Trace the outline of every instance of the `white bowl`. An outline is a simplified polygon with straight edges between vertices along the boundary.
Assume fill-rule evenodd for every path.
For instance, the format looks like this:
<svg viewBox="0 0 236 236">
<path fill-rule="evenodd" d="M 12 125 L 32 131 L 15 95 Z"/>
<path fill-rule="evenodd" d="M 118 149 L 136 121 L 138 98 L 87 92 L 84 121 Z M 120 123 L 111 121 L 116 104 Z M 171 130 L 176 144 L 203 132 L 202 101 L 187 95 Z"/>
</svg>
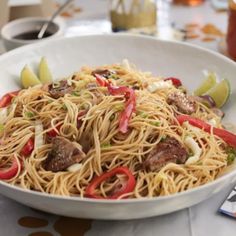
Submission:
<svg viewBox="0 0 236 236">
<path fill-rule="evenodd" d="M 55 20 L 49 24 L 47 31 L 51 33 L 52 34 L 51 36 L 40 39 L 35 39 L 31 40 L 25 39 L 20 39 L 14 38 L 20 34 L 29 32 L 34 31 L 39 31 L 42 26 L 46 21 L 47 23 L 47 19 L 40 17 L 24 17 L 26 18 L 21 18 L 10 22 L 3 27 L 1 31 L 1 35 L 3 40 L 3 43 L 7 51 L 11 50 L 20 46 L 21 46 L 41 41 L 43 41 L 60 36 L 63 34 L 63 29 L 64 27 L 62 23 L 61 25 L 61 21 Z"/>
<path fill-rule="evenodd" d="M 124 57 L 137 65 L 140 69 L 153 72 L 155 74 L 166 76 L 175 76 L 180 78 L 189 89 L 195 88 L 203 78 L 202 71 L 206 69 L 215 72 L 221 77 L 227 77 L 231 84 L 232 90 L 232 94 L 229 101 L 225 107 L 226 116 L 225 117 L 226 121 L 235 122 L 236 106 L 235 99 L 236 79 L 235 81 L 236 68 L 236 64 L 232 61 L 221 55 L 207 50 L 181 43 L 162 41 L 156 40 L 150 37 L 123 35 L 101 35 L 97 36 L 86 36 L 71 38 L 66 38 L 47 41 L 37 44 L 26 46 L 7 53 L 0 57 L 0 75 L 1 81 L 0 94 L 17 89 L 19 76 L 21 70 L 26 63 L 33 65 L 37 64 L 42 56 L 46 56 L 55 77 L 62 77 L 70 74 L 76 71 L 83 65 L 99 65 L 120 62 Z M 0 192 L 4 195 L 28 206 L 41 210 L 52 213 L 74 217 L 101 219 L 133 219 L 160 215 L 168 213 L 194 205 L 218 193 L 231 184 L 236 181 L 236 169 L 234 165 L 232 170 L 211 183 L 183 192 L 173 195 L 148 199 L 99 200 L 75 197 L 65 197 L 46 194 L 22 189 L 8 184 L 4 182 L 0 182 Z"/>
</svg>

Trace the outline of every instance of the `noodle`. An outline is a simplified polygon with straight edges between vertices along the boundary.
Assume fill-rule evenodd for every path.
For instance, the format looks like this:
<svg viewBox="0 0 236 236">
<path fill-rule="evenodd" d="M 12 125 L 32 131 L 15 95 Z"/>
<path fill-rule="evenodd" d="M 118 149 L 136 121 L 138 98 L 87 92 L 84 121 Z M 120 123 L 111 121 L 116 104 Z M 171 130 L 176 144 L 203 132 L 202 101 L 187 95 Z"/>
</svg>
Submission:
<svg viewBox="0 0 236 236">
<path fill-rule="evenodd" d="M 176 119 L 176 115 L 181 113 L 176 107 L 167 103 L 168 94 L 181 90 L 173 86 L 152 92 L 147 89 L 148 85 L 161 79 L 139 71 L 135 68 L 127 69 L 119 64 L 95 68 L 102 70 L 110 70 L 115 72 L 108 81 L 116 86 L 138 87 L 135 91 L 136 101 L 136 107 L 128 123 L 128 133 L 119 132 L 119 119 L 126 101 L 124 95 L 111 95 L 106 87 L 96 85 L 96 78 L 91 74 L 94 68 L 85 67 L 67 80 L 74 86 L 74 91 L 56 99 L 51 96 L 45 86 L 37 86 L 20 91 L 8 109 L 11 110 L 4 124 L 4 129 L 1 133 L 0 154 L 0 166 L 4 166 L 12 156 L 16 156 L 18 161 L 22 163 L 22 168 L 15 177 L 6 182 L 25 189 L 29 189 L 46 193 L 68 196 L 78 196 L 85 197 L 85 190 L 95 176 L 99 176 L 117 167 L 124 166 L 130 170 L 136 179 L 136 185 L 132 192 L 125 193 L 118 198 L 128 197 L 135 198 L 162 196 L 176 193 L 190 189 L 212 181 L 227 167 L 227 161 L 226 142 L 214 135 L 189 125 L 179 125 Z M 171 137 L 175 139 L 189 151 L 184 141 L 187 136 L 192 137 L 198 144 L 201 149 L 200 159 L 196 163 L 188 164 L 166 163 L 159 171 L 147 171 L 143 166 L 143 162 L 155 147 L 167 137 Z M 81 167 L 76 172 L 65 170 L 55 172 L 46 170 L 44 164 L 52 147 L 52 143 L 47 134 L 51 129 L 56 129 L 60 124 L 59 135 L 79 144 L 86 150 L 86 156 L 81 162 Z M 43 138 L 43 145 L 39 147 L 35 146 L 33 151 L 28 157 L 24 157 L 20 154 L 22 149 L 29 139 L 35 137 L 35 125 L 39 120 L 43 126 L 43 130 L 40 134 Z M 103 183 L 96 189 L 96 193 L 106 197 L 121 182 L 126 180 L 122 174 Z M 197 101 L 197 111 L 191 115 L 205 121 L 215 118 L 217 127 L 221 127 L 220 118 L 204 105 Z M 85 112 L 80 121 L 80 127 L 78 127 L 78 118 L 81 112 Z"/>
</svg>

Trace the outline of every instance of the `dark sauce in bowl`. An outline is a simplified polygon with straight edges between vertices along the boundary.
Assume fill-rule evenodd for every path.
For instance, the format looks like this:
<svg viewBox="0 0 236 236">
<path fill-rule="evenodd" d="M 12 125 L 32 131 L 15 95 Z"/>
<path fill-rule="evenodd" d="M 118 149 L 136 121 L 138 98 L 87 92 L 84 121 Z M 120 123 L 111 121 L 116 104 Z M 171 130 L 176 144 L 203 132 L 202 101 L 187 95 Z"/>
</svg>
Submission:
<svg viewBox="0 0 236 236">
<path fill-rule="evenodd" d="M 14 39 L 27 40 L 35 40 L 39 38 L 37 37 L 39 33 L 39 31 L 30 31 L 28 32 L 24 32 L 13 37 Z M 46 38 L 53 35 L 54 34 L 48 31 L 46 31 L 43 36 L 42 38 Z"/>
</svg>

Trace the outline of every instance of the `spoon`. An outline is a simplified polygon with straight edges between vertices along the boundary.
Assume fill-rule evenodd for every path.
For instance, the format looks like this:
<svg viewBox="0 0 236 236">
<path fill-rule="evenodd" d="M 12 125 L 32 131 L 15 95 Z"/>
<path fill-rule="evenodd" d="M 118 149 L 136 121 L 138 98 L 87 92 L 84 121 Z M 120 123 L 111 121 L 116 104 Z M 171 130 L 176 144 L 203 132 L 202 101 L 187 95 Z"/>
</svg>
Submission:
<svg viewBox="0 0 236 236">
<path fill-rule="evenodd" d="M 47 22 L 44 23 L 39 32 L 37 36 L 38 39 L 42 39 L 42 38 L 48 27 L 50 23 L 54 20 L 56 16 L 60 14 L 65 8 L 66 7 L 73 1 L 75 0 L 67 0 L 66 2 L 57 9 Z"/>
</svg>

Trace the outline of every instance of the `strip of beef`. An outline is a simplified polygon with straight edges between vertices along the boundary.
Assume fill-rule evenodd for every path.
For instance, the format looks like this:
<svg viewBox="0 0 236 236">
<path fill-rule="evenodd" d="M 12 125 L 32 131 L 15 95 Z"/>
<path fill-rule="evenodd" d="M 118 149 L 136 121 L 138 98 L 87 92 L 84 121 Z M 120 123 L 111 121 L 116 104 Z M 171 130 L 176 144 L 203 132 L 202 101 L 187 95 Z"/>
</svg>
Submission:
<svg viewBox="0 0 236 236">
<path fill-rule="evenodd" d="M 93 73 L 90 73 L 94 76 L 97 74 L 102 76 L 106 78 L 107 80 L 111 75 L 115 74 L 115 72 L 111 70 L 105 69 L 98 69 L 91 72 Z"/>
<path fill-rule="evenodd" d="M 73 91 L 73 87 L 67 83 L 67 80 L 62 80 L 51 84 L 48 86 L 48 90 L 51 96 L 52 97 L 56 99 L 60 97 L 63 97 L 65 94 L 70 93 Z"/>
<path fill-rule="evenodd" d="M 70 166 L 81 161 L 83 159 L 84 159 L 85 155 L 80 148 L 79 145 L 72 142 L 65 138 L 61 137 L 55 137 L 52 141 L 52 148 L 48 155 L 48 156 L 44 163 L 44 167 L 46 170 L 56 172 L 64 170 Z"/>
<path fill-rule="evenodd" d="M 186 150 L 175 138 L 169 137 L 163 141 L 157 144 L 155 148 L 150 152 L 143 164 L 144 168 L 148 171 L 158 171 L 164 166 L 169 163 L 171 163 L 184 164 L 187 159 L 188 154 Z"/>
<path fill-rule="evenodd" d="M 178 91 L 173 93 L 172 93 L 168 96 L 167 101 L 167 103 L 171 105 L 175 105 L 177 108 L 179 112 L 186 114 L 191 114 L 195 112 L 196 112 L 196 103 L 192 97 L 188 96 L 180 91 Z"/>
</svg>

